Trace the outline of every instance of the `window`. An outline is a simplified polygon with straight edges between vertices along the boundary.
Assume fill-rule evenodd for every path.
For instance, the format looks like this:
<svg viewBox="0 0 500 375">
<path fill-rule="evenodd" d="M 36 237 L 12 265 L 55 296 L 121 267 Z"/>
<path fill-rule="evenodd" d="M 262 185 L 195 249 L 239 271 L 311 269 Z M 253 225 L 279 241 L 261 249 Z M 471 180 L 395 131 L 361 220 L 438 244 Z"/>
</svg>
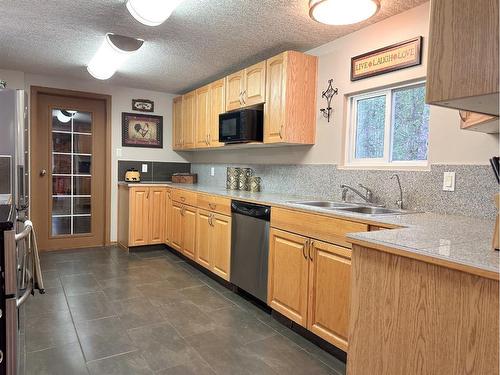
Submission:
<svg viewBox="0 0 500 375">
<path fill-rule="evenodd" d="M 429 107 L 425 102 L 425 83 L 417 83 L 368 93 L 360 95 L 354 95 L 349 98 L 349 115 L 346 145 L 346 166 L 376 166 L 386 167 L 423 166 L 427 165 L 428 153 Z"/>
</svg>

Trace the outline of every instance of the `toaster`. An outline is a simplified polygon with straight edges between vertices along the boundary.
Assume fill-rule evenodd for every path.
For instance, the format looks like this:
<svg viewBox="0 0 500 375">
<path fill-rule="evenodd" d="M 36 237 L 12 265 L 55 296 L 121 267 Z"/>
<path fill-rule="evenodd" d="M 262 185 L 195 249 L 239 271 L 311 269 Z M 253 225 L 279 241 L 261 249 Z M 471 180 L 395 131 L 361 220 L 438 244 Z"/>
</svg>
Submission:
<svg viewBox="0 0 500 375">
<path fill-rule="evenodd" d="M 130 182 L 140 182 L 140 175 L 139 171 L 134 168 L 130 168 L 132 169 L 128 169 L 125 174 L 125 181 Z"/>
</svg>

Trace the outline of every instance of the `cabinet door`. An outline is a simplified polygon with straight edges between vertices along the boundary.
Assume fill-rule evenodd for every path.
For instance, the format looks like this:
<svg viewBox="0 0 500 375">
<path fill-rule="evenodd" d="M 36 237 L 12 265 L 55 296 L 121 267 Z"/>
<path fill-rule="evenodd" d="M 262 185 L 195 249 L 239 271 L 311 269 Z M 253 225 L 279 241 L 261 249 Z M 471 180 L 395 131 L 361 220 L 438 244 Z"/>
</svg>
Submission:
<svg viewBox="0 0 500 375">
<path fill-rule="evenodd" d="M 211 236 L 212 229 L 211 222 L 212 220 L 211 213 L 208 211 L 198 209 L 197 215 L 196 232 L 196 244 L 195 261 L 205 267 L 209 269 L 211 268 L 210 262 Z"/>
<path fill-rule="evenodd" d="M 211 104 L 210 97 L 210 87 L 208 85 L 196 90 L 196 120 L 195 124 L 196 132 L 196 139 L 195 148 L 204 148 L 209 146 L 210 116 L 210 108 Z"/>
<path fill-rule="evenodd" d="M 170 242 L 171 247 L 181 252 L 182 246 L 182 232 L 183 222 L 182 209 L 182 205 L 177 203 L 173 202 L 172 206 L 171 239 L 171 244 Z"/>
<path fill-rule="evenodd" d="M 182 96 L 173 99 L 173 122 L 172 127 L 173 131 L 172 138 L 172 145 L 174 150 L 182 149 L 183 144 L 182 139 L 183 136 L 182 131 L 183 128 L 182 115 L 183 110 L 182 105 Z"/>
<path fill-rule="evenodd" d="M 169 245 L 171 244 L 172 232 L 173 227 L 172 222 L 172 202 L 171 193 L 170 189 L 167 189 L 166 192 L 165 220 L 164 233 L 164 242 Z"/>
<path fill-rule="evenodd" d="M 230 275 L 230 265 L 231 243 L 231 217 L 218 214 L 213 214 L 211 222 L 212 227 L 211 240 L 212 271 L 225 280 L 229 281 Z"/>
<path fill-rule="evenodd" d="M 285 94 L 286 78 L 286 53 L 284 53 L 267 60 L 267 80 L 266 95 L 264 127 L 264 143 L 271 143 L 282 142 L 284 135 L 284 113 L 286 102 Z"/>
<path fill-rule="evenodd" d="M 166 188 L 162 187 L 149 187 L 149 239 L 148 244 L 159 244 L 164 243 L 165 217 L 166 217 Z"/>
<path fill-rule="evenodd" d="M 351 262 L 351 250 L 346 248 L 318 241 L 312 241 L 309 254 L 311 259 L 309 281 L 309 296 L 308 329 L 322 338 L 343 350 L 347 351 L 348 345 L 347 341 L 348 335 L 348 322 L 350 298 Z"/>
<path fill-rule="evenodd" d="M 195 257 L 196 233 L 196 208 L 189 206 L 183 206 L 182 217 L 182 250 L 184 255 L 192 259 L 196 258 Z"/>
<path fill-rule="evenodd" d="M 305 327 L 307 323 L 308 285 L 308 270 L 309 262 L 307 252 L 308 239 L 304 237 L 275 229 L 271 229 L 270 236 L 269 270 L 268 283 L 268 303 L 270 307 L 289 318 L 295 322 Z"/>
<path fill-rule="evenodd" d="M 130 190 L 130 214 L 129 242 L 129 246 L 138 246 L 147 245 L 149 240 L 149 209 L 150 207 L 148 198 L 149 198 L 149 187 L 132 187 Z"/>
<path fill-rule="evenodd" d="M 244 106 L 249 106 L 264 103 L 266 99 L 265 95 L 266 85 L 266 61 L 264 61 L 245 69 L 244 85 L 243 90 L 243 96 Z"/>
<path fill-rule="evenodd" d="M 222 79 L 215 82 L 210 85 L 210 94 L 211 106 L 210 119 L 209 141 L 211 147 L 218 147 L 224 144 L 219 142 L 219 115 L 225 112 L 225 81 L 226 80 Z"/>
<path fill-rule="evenodd" d="M 195 144 L 195 133 L 196 111 L 196 92 L 194 91 L 184 95 L 182 101 L 182 130 L 183 148 L 194 148 Z"/>
<path fill-rule="evenodd" d="M 226 77 L 226 111 L 230 111 L 236 109 L 241 108 L 243 103 L 242 98 L 244 74 L 244 70 L 243 70 L 236 73 L 234 73 Z"/>
</svg>

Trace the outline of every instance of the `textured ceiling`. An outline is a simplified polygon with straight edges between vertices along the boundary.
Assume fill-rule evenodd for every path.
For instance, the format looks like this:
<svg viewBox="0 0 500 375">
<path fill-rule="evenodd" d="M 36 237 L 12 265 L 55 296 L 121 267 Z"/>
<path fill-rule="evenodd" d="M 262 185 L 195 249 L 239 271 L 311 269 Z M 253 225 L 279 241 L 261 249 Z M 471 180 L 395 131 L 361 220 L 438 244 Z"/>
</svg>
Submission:
<svg viewBox="0 0 500 375">
<path fill-rule="evenodd" d="M 0 68 L 19 70 L 30 73 L 56 75 L 84 79 L 91 79 L 85 67 L 102 42 L 104 33 L 111 32 L 146 39 L 144 45 L 109 82 L 113 84 L 177 93 L 182 93 L 238 69 L 288 49 L 306 51 L 385 18 L 423 3 L 427 0 L 382 0 L 380 13 L 368 21 L 352 26 L 328 26 L 317 23 L 308 17 L 308 0 L 185 0 L 165 23 L 157 27 L 147 27 L 134 20 L 125 7 L 125 0 L 0 0 Z"/>
</svg>

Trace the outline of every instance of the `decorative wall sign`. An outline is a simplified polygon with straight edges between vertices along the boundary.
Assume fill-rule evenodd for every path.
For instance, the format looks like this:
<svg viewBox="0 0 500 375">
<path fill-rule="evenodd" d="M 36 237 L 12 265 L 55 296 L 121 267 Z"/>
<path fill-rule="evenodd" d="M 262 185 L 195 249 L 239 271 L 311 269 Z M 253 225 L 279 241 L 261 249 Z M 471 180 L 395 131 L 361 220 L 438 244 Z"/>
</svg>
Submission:
<svg viewBox="0 0 500 375">
<path fill-rule="evenodd" d="M 415 38 L 360 55 L 351 59 L 351 81 L 354 81 L 414 66 L 421 64 L 422 52 L 421 43 L 422 45 L 422 37 L 420 36 Z"/>
<path fill-rule="evenodd" d="M 331 103 L 333 96 L 338 94 L 338 88 L 333 88 L 332 84 L 334 79 L 330 79 L 328 82 L 328 88 L 324 91 L 322 93 L 322 98 L 325 98 L 327 102 L 327 108 L 321 108 L 320 111 L 323 115 L 324 117 L 328 119 L 328 123 L 330 120 L 332 110 Z"/>
<path fill-rule="evenodd" d="M 122 113 L 122 146 L 127 147 L 163 148 L 163 116 L 146 115 L 130 113 Z"/>
<path fill-rule="evenodd" d="M 154 102 L 150 100 L 144 99 L 132 99 L 132 110 L 136 111 L 145 112 L 154 112 Z"/>
</svg>

